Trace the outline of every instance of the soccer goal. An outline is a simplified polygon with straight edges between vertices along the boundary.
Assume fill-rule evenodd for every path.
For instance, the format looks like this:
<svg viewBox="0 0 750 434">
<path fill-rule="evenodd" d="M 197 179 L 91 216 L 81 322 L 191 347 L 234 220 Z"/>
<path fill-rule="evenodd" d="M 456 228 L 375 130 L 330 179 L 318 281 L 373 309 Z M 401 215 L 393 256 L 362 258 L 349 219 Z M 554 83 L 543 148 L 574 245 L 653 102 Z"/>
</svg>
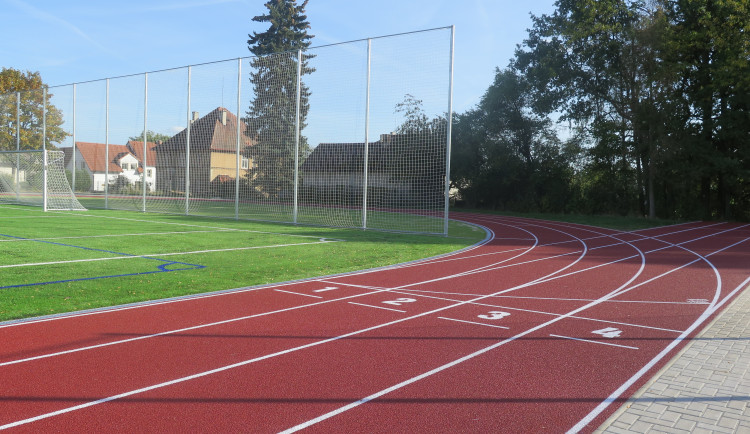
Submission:
<svg viewBox="0 0 750 434">
<path fill-rule="evenodd" d="M 64 152 L 49 150 L 28 150 L 24 151 L 0 151 L 0 204 L 16 204 L 40 206 L 46 210 L 85 210 L 74 195 L 66 176 L 64 166 Z"/>
</svg>

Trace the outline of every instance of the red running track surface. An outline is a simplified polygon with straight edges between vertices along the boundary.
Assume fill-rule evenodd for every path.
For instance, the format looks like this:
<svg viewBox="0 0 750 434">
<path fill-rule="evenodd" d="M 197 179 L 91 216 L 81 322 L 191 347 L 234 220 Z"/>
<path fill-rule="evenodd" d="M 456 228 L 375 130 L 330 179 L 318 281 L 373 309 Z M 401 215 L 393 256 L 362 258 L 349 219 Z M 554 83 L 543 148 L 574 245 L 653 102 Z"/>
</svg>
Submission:
<svg viewBox="0 0 750 434">
<path fill-rule="evenodd" d="M 485 226 L 490 234 L 485 242 L 454 254 L 388 268 L 71 315 L 0 324 L 0 427 L 20 432 L 60 431 L 153 432 L 274 432 L 304 430 L 314 432 L 592 432 L 750 282 L 750 226 L 725 223 L 692 223 L 626 233 L 578 225 L 496 216 L 456 214 L 452 217 Z"/>
</svg>

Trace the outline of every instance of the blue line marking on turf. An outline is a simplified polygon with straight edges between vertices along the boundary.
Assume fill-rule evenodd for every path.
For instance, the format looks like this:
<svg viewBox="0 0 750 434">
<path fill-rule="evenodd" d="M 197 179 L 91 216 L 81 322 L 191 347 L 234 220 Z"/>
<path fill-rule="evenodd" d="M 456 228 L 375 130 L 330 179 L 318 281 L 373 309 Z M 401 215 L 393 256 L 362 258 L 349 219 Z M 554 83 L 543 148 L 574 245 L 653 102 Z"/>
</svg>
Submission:
<svg viewBox="0 0 750 434">
<path fill-rule="evenodd" d="M 124 274 L 110 275 L 52 281 L 32 283 L 4 286 L 0 286 L 0 289 L 5 289 L 54 284 L 110 278 L 143 275 L 200 269 L 207 268 L 203 265 L 168 260 L 140 255 L 136 255 L 106 250 L 42 240 L 38 240 L 5 234 L 0 234 L 0 237 L 43 243 L 79 249 L 106 253 L 128 257 L 139 258 L 162 262 L 164 263 L 157 267 L 157 271 L 152 271 Z M 181 265 L 185 267 L 170 269 L 169 267 L 175 265 Z"/>
</svg>

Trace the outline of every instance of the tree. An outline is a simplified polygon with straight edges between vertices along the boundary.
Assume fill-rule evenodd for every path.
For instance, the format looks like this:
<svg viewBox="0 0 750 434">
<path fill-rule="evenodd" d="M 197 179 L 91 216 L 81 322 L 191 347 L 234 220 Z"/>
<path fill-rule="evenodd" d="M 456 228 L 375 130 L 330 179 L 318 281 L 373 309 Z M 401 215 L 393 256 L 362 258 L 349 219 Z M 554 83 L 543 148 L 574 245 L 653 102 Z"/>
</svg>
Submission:
<svg viewBox="0 0 750 434">
<path fill-rule="evenodd" d="M 409 192 L 420 192 L 422 196 L 403 193 L 401 203 L 416 207 L 436 203 L 444 195 L 444 173 L 447 138 L 447 116 L 439 115 L 429 119 L 423 108 L 423 102 L 410 94 L 406 94 L 403 101 L 395 105 L 395 113 L 404 115 L 404 120 L 396 129 L 395 133 L 388 138 L 385 148 L 387 165 L 391 179 L 410 186 Z"/>
<path fill-rule="evenodd" d="M 171 136 L 164 134 L 155 132 L 151 130 L 148 130 L 146 136 L 147 138 L 147 142 L 156 143 L 160 141 L 164 142 L 170 139 Z M 143 136 L 142 132 L 134 136 L 129 137 L 129 140 L 132 141 L 143 142 Z"/>
<path fill-rule="evenodd" d="M 748 163 L 747 138 L 750 133 L 750 69 L 750 5 L 744 0 L 685 0 L 673 1 L 661 0 L 671 23 L 670 41 L 672 50 L 671 61 L 677 66 L 680 77 L 680 92 L 689 106 L 690 116 L 683 127 L 684 160 L 691 166 L 682 171 L 684 179 L 696 184 L 693 194 L 701 196 L 702 218 L 722 218 L 745 213 L 746 218 L 750 204 L 747 200 L 750 178 Z"/>
<path fill-rule="evenodd" d="M 248 47 L 255 57 L 251 61 L 250 79 L 254 90 L 254 98 L 246 115 L 247 133 L 256 143 L 247 150 L 247 155 L 252 161 L 252 166 L 248 173 L 246 181 L 265 198 L 283 198 L 291 194 L 294 183 L 297 125 L 298 50 L 303 51 L 309 47 L 313 36 L 308 34 L 309 23 L 305 14 L 306 0 L 299 6 L 295 0 L 272 0 L 265 3 L 268 13 L 254 17 L 252 21 L 271 24 L 265 32 L 249 34 Z M 299 124 L 299 154 L 302 158 L 310 152 L 307 140 L 300 132 L 306 127 L 305 120 L 309 111 L 310 90 L 300 79 Z M 315 71 L 308 65 L 312 55 L 303 54 L 300 69 L 303 76 Z"/>
<path fill-rule="evenodd" d="M 20 148 L 24 150 L 31 149 L 42 149 L 42 144 L 44 109 L 44 94 L 42 90 L 45 86 L 38 72 L 24 72 L 11 68 L 3 68 L 0 72 L 0 150 L 16 150 L 16 143 L 17 127 L 20 126 Z M 44 145 L 48 149 L 55 149 L 54 143 L 60 143 L 71 134 L 63 130 L 63 117 L 62 112 L 49 102 L 53 94 L 47 93 L 46 108 L 46 132 Z M 20 93 L 20 113 L 17 114 L 17 93 Z"/>
</svg>

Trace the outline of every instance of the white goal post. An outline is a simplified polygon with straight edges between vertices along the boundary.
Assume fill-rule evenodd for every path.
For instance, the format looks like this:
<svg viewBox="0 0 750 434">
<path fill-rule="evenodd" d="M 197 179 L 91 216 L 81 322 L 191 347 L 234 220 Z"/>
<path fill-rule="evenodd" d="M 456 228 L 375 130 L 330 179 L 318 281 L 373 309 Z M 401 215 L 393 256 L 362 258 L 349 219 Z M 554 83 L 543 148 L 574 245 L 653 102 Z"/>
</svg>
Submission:
<svg viewBox="0 0 750 434">
<path fill-rule="evenodd" d="M 51 210 L 86 210 L 76 198 L 67 179 L 64 166 L 64 152 L 56 150 L 25 150 L 21 151 L 0 151 L 0 204 L 16 204 L 38 206 L 43 207 L 44 211 Z"/>
</svg>

